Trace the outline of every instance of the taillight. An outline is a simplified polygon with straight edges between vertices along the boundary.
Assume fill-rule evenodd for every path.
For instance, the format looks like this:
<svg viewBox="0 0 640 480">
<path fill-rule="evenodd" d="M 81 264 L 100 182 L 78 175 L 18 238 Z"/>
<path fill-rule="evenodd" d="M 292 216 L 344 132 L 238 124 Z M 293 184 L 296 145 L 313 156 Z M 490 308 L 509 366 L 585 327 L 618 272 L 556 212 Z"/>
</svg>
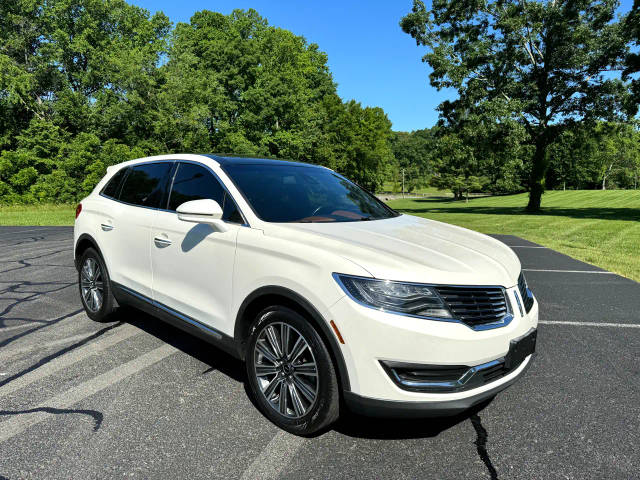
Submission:
<svg viewBox="0 0 640 480">
<path fill-rule="evenodd" d="M 82 205 L 81 203 L 77 205 L 75 213 L 75 218 L 77 219 L 82 210 Z"/>
</svg>

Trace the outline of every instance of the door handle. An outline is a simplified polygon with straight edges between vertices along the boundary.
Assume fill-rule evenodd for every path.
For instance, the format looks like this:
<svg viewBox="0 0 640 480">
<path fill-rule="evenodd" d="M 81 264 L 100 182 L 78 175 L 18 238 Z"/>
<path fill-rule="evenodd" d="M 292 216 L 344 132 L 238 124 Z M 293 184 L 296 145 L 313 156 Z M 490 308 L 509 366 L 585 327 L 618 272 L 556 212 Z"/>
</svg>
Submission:
<svg viewBox="0 0 640 480">
<path fill-rule="evenodd" d="M 157 236 L 153 238 L 156 245 L 156 246 L 161 247 L 166 247 L 172 244 L 172 243 L 169 239 L 162 237 Z"/>
<path fill-rule="evenodd" d="M 114 229 L 114 226 L 110 224 L 102 223 L 101 226 L 102 230 L 105 231 L 110 231 Z"/>
</svg>

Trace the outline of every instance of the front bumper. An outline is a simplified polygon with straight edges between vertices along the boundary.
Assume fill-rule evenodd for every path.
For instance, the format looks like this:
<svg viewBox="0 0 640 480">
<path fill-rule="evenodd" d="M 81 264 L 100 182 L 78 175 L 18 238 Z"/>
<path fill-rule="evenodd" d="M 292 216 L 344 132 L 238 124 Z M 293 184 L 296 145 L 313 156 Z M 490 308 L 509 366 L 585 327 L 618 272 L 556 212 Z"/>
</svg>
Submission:
<svg viewBox="0 0 640 480">
<path fill-rule="evenodd" d="M 505 356 L 512 340 L 524 335 L 530 330 L 537 327 L 538 315 L 538 305 L 535 301 L 529 313 L 522 315 L 516 309 L 513 320 L 507 325 L 489 330 L 476 331 L 462 324 L 399 316 L 364 307 L 345 297 L 332 306 L 327 313 L 329 318 L 334 320 L 345 341 L 342 350 L 349 376 L 351 391 L 345 393 L 345 400 L 350 407 L 362 413 L 397 416 L 413 412 L 419 416 L 432 415 L 450 415 L 466 409 L 493 396 L 513 383 L 525 372 L 531 362 L 531 355 L 517 368 L 506 375 L 476 388 L 448 393 L 421 392 L 402 389 L 393 381 L 383 366 L 384 362 L 433 365 L 480 365 Z M 515 307 L 515 287 L 507 290 L 510 302 Z"/>
<path fill-rule="evenodd" d="M 478 392 L 466 397 L 454 400 L 445 400 L 422 402 L 385 400 L 361 396 L 352 392 L 345 392 L 344 397 L 347 407 L 352 411 L 358 414 L 377 417 L 404 418 L 437 417 L 457 415 L 491 398 L 517 381 L 526 372 L 533 361 L 534 354 L 529 356 L 517 370 L 503 382 L 496 385 L 492 383 L 487 385 L 488 389 Z"/>
</svg>

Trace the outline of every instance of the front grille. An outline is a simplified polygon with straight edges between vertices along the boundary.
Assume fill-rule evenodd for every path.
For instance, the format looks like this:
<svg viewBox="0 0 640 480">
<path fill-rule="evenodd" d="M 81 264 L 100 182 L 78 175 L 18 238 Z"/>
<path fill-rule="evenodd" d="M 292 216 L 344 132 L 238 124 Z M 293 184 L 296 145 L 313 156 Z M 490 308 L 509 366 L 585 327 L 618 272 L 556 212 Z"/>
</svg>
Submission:
<svg viewBox="0 0 640 480">
<path fill-rule="evenodd" d="M 518 288 L 521 296 L 523 300 L 525 309 L 527 313 L 531 310 L 534 302 L 533 296 L 528 288 L 526 280 L 523 273 L 521 271 L 518 281 Z"/>
<path fill-rule="evenodd" d="M 437 286 L 436 290 L 447 305 L 453 316 L 469 326 L 473 327 L 498 322 L 510 312 L 507 303 L 504 291 L 501 287 L 461 287 Z"/>
</svg>

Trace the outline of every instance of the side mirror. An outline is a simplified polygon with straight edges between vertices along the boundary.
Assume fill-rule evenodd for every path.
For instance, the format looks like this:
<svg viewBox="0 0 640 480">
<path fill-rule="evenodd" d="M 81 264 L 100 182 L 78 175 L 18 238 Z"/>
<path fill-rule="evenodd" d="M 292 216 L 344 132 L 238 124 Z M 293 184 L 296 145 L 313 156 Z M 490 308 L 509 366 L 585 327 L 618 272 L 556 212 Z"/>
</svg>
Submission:
<svg viewBox="0 0 640 480">
<path fill-rule="evenodd" d="M 222 209 L 216 201 L 209 199 L 200 199 L 186 202 L 178 206 L 176 210 L 179 220 L 187 222 L 209 224 L 219 226 L 223 226 L 224 224 L 221 220 L 223 213 Z"/>
</svg>

